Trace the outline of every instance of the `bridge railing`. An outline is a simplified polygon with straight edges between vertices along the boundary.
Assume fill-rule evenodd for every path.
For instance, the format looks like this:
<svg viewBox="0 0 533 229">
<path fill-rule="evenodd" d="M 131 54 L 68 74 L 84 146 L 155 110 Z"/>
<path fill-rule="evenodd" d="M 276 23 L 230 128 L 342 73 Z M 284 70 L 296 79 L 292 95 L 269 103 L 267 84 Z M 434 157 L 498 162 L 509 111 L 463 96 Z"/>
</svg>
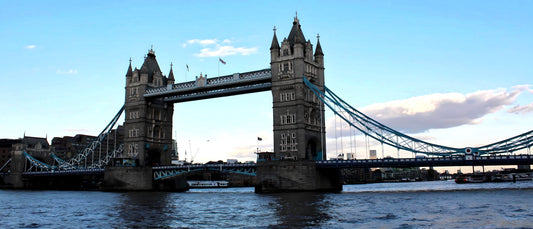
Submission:
<svg viewBox="0 0 533 229">
<path fill-rule="evenodd" d="M 156 170 L 162 170 L 192 168 L 216 168 L 221 167 L 225 168 L 230 167 L 253 167 L 257 165 L 254 163 L 241 163 L 227 164 L 223 164 L 219 163 L 221 164 L 201 164 L 181 165 L 177 165 L 159 166 L 155 166 L 151 169 Z"/>
<path fill-rule="evenodd" d="M 45 171 L 47 170 L 39 171 L 31 171 L 23 172 L 22 175 L 25 176 L 59 176 L 80 175 L 103 175 L 105 170 L 104 168 L 93 168 L 89 169 L 81 169 L 61 170 L 57 170 Z"/>
<path fill-rule="evenodd" d="M 334 168 L 377 167 L 415 167 L 438 166 L 456 166 L 479 165 L 512 165 L 533 163 L 533 155 L 504 155 L 482 156 L 478 156 L 466 157 L 469 155 L 465 155 L 461 157 L 457 156 L 451 157 L 438 157 L 416 158 L 394 158 L 372 159 L 346 160 L 329 160 L 317 161 L 316 163 L 318 168 Z"/>
<path fill-rule="evenodd" d="M 212 170 L 221 171 L 240 174 L 252 176 L 255 176 L 257 167 L 255 163 L 238 163 L 234 164 L 203 164 L 183 165 L 179 165 L 159 166 L 153 167 L 153 176 L 154 180 L 158 180 L 170 178 L 176 176 L 182 175 L 188 173 L 201 171 L 208 170 Z"/>
</svg>

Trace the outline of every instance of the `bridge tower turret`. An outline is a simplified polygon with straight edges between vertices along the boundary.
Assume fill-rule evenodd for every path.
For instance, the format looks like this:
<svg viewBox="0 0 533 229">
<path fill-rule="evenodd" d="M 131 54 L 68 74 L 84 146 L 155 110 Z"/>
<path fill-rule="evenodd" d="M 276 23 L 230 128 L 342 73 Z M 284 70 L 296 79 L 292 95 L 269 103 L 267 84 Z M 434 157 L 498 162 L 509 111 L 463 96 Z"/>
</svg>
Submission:
<svg viewBox="0 0 533 229">
<path fill-rule="evenodd" d="M 324 91 L 324 69 L 323 54 L 319 41 L 314 56 L 311 42 L 305 40 L 299 20 L 295 17 L 288 37 L 283 39 L 280 47 L 276 36 L 275 29 L 271 47 L 272 92 L 273 102 L 274 152 L 277 159 L 308 160 L 319 160 L 326 159 L 324 118 L 324 108 L 319 100 L 310 89 L 305 86 L 302 77 L 305 77 Z"/>
<path fill-rule="evenodd" d="M 168 78 L 163 75 L 157 62 L 154 50 L 150 49 L 141 68 L 132 70 L 131 61 L 126 75 L 125 112 L 125 119 L 124 126 L 125 130 L 124 149 L 124 156 L 135 159 L 140 166 L 164 165 L 171 164 L 172 127 L 173 109 L 173 103 L 167 103 L 162 98 L 150 99 L 145 99 L 143 95 L 147 88 L 156 87 L 162 87 L 174 84 L 174 76 L 171 68 Z"/>
</svg>

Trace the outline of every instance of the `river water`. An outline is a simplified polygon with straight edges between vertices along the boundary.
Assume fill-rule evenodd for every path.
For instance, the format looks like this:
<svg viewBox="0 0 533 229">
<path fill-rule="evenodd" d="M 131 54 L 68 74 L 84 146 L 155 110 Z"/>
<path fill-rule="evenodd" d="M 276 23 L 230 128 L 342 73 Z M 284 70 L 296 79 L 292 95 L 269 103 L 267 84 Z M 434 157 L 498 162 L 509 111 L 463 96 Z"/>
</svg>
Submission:
<svg viewBox="0 0 533 229">
<path fill-rule="evenodd" d="M 533 228 L 533 181 L 524 181 L 512 183 L 457 184 L 452 181 L 433 181 L 435 182 L 385 183 L 354 185 L 345 185 L 342 193 L 305 193 L 255 194 L 252 188 L 195 189 L 182 193 L 158 192 L 122 192 L 76 191 L 34 191 L 0 190 L 0 228 Z"/>
</svg>

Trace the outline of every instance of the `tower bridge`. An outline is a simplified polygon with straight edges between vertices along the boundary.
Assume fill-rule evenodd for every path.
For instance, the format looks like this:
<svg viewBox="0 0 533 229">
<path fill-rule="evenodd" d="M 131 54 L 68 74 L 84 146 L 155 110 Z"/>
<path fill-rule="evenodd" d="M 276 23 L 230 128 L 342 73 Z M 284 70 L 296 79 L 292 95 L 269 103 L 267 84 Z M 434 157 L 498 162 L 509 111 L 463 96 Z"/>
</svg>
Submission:
<svg viewBox="0 0 533 229">
<path fill-rule="evenodd" d="M 533 130 L 495 143 L 479 147 L 455 148 L 429 143 L 398 132 L 365 115 L 347 103 L 325 86 L 324 65 L 324 56 L 318 35 L 314 49 L 310 40 L 305 39 L 299 20 L 295 17 L 289 35 L 280 43 L 274 30 L 270 51 L 270 68 L 217 77 L 200 76 L 189 82 L 175 83 L 172 65 L 168 75 L 163 74 L 156 59 L 155 51 L 150 48 L 141 68 L 132 68 L 131 59 L 126 75 L 125 104 L 91 145 L 67 162 L 52 154 L 53 164 L 43 162 L 24 152 L 21 147 L 16 148 L 10 163 L 11 173 L 2 175 L 14 180 L 15 187 L 24 187 L 26 182 L 36 181 L 37 177 L 75 177 L 82 179 L 91 179 L 95 176 L 103 176 L 103 187 L 110 190 L 149 190 L 153 189 L 174 190 L 185 188 L 183 175 L 192 171 L 207 170 L 217 170 L 257 176 L 256 192 L 309 191 L 340 191 L 342 187 L 339 172 L 340 168 L 486 165 L 533 164 L 532 155 L 505 155 L 533 147 Z M 171 152 L 174 109 L 175 103 L 252 93 L 271 90 L 272 97 L 274 150 L 273 155 L 254 164 L 242 165 L 197 165 L 177 166 L 171 165 Z M 324 111 L 326 107 L 350 125 L 375 140 L 400 150 L 440 157 L 422 159 L 416 158 L 398 158 L 394 159 L 327 161 L 326 156 Z M 94 160 L 95 151 L 117 122 L 121 113 L 125 113 L 123 144 Z M 122 161 L 127 163 L 117 165 L 111 162 Z M 463 154 L 462 158 L 452 157 Z"/>
</svg>

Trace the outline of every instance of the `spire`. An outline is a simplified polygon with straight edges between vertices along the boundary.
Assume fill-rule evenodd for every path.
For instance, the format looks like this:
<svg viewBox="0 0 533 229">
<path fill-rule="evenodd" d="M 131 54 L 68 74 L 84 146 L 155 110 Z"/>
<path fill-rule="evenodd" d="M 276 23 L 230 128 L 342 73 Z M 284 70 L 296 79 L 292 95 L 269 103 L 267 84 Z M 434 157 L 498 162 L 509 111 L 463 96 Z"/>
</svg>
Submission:
<svg viewBox="0 0 533 229">
<path fill-rule="evenodd" d="M 288 37 L 288 40 L 291 46 L 292 47 L 295 43 L 304 44 L 306 43 L 306 40 L 301 30 L 301 26 L 299 22 L 299 20 L 296 15 L 293 22 L 293 26 Z"/>
<path fill-rule="evenodd" d="M 148 53 L 148 56 L 151 56 L 155 58 L 155 53 L 153 49 L 153 45 L 151 45 L 151 48 Z"/>
<path fill-rule="evenodd" d="M 280 48 L 279 43 L 277 39 L 276 32 L 276 28 L 274 25 L 274 30 L 273 28 L 274 34 L 270 50 L 277 49 L 279 50 Z"/>
<path fill-rule="evenodd" d="M 170 72 L 168 78 L 169 81 L 170 79 L 173 83 L 175 79 L 174 80 L 173 69 L 172 68 L 173 64 L 171 62 L 170 67 Z"/>
<path fill-rule="evenodd" d="M 154 73 L 158 73 L 162 75 L 162 71 L 161 71 L 156 59 L 155 53 L 153 49 L 154 48 L 151 48 L 148 53 L 140 70 L 141 75 L 142 74 L 148 74 L 148 82 L 152 82 Z"/>
<path fill-rule="evenodd" d="M 127 76 L 132 76 L 132 70 L 131 61 L 132 63 L 131 56 L 129 60 L 129 65 L 126 76 L 129 77 Z"/>
<path fill-rule="evenodd" d="M 318 55 L 323 55 L 321 56 L 325 55 L 323 54 L 321 46 L 319 40 L 320 37 L 318 33 L 317 36 L 317 44 L 315 52 L 314 56 L 315 55 L 316 56 Z"/>
</svg>

